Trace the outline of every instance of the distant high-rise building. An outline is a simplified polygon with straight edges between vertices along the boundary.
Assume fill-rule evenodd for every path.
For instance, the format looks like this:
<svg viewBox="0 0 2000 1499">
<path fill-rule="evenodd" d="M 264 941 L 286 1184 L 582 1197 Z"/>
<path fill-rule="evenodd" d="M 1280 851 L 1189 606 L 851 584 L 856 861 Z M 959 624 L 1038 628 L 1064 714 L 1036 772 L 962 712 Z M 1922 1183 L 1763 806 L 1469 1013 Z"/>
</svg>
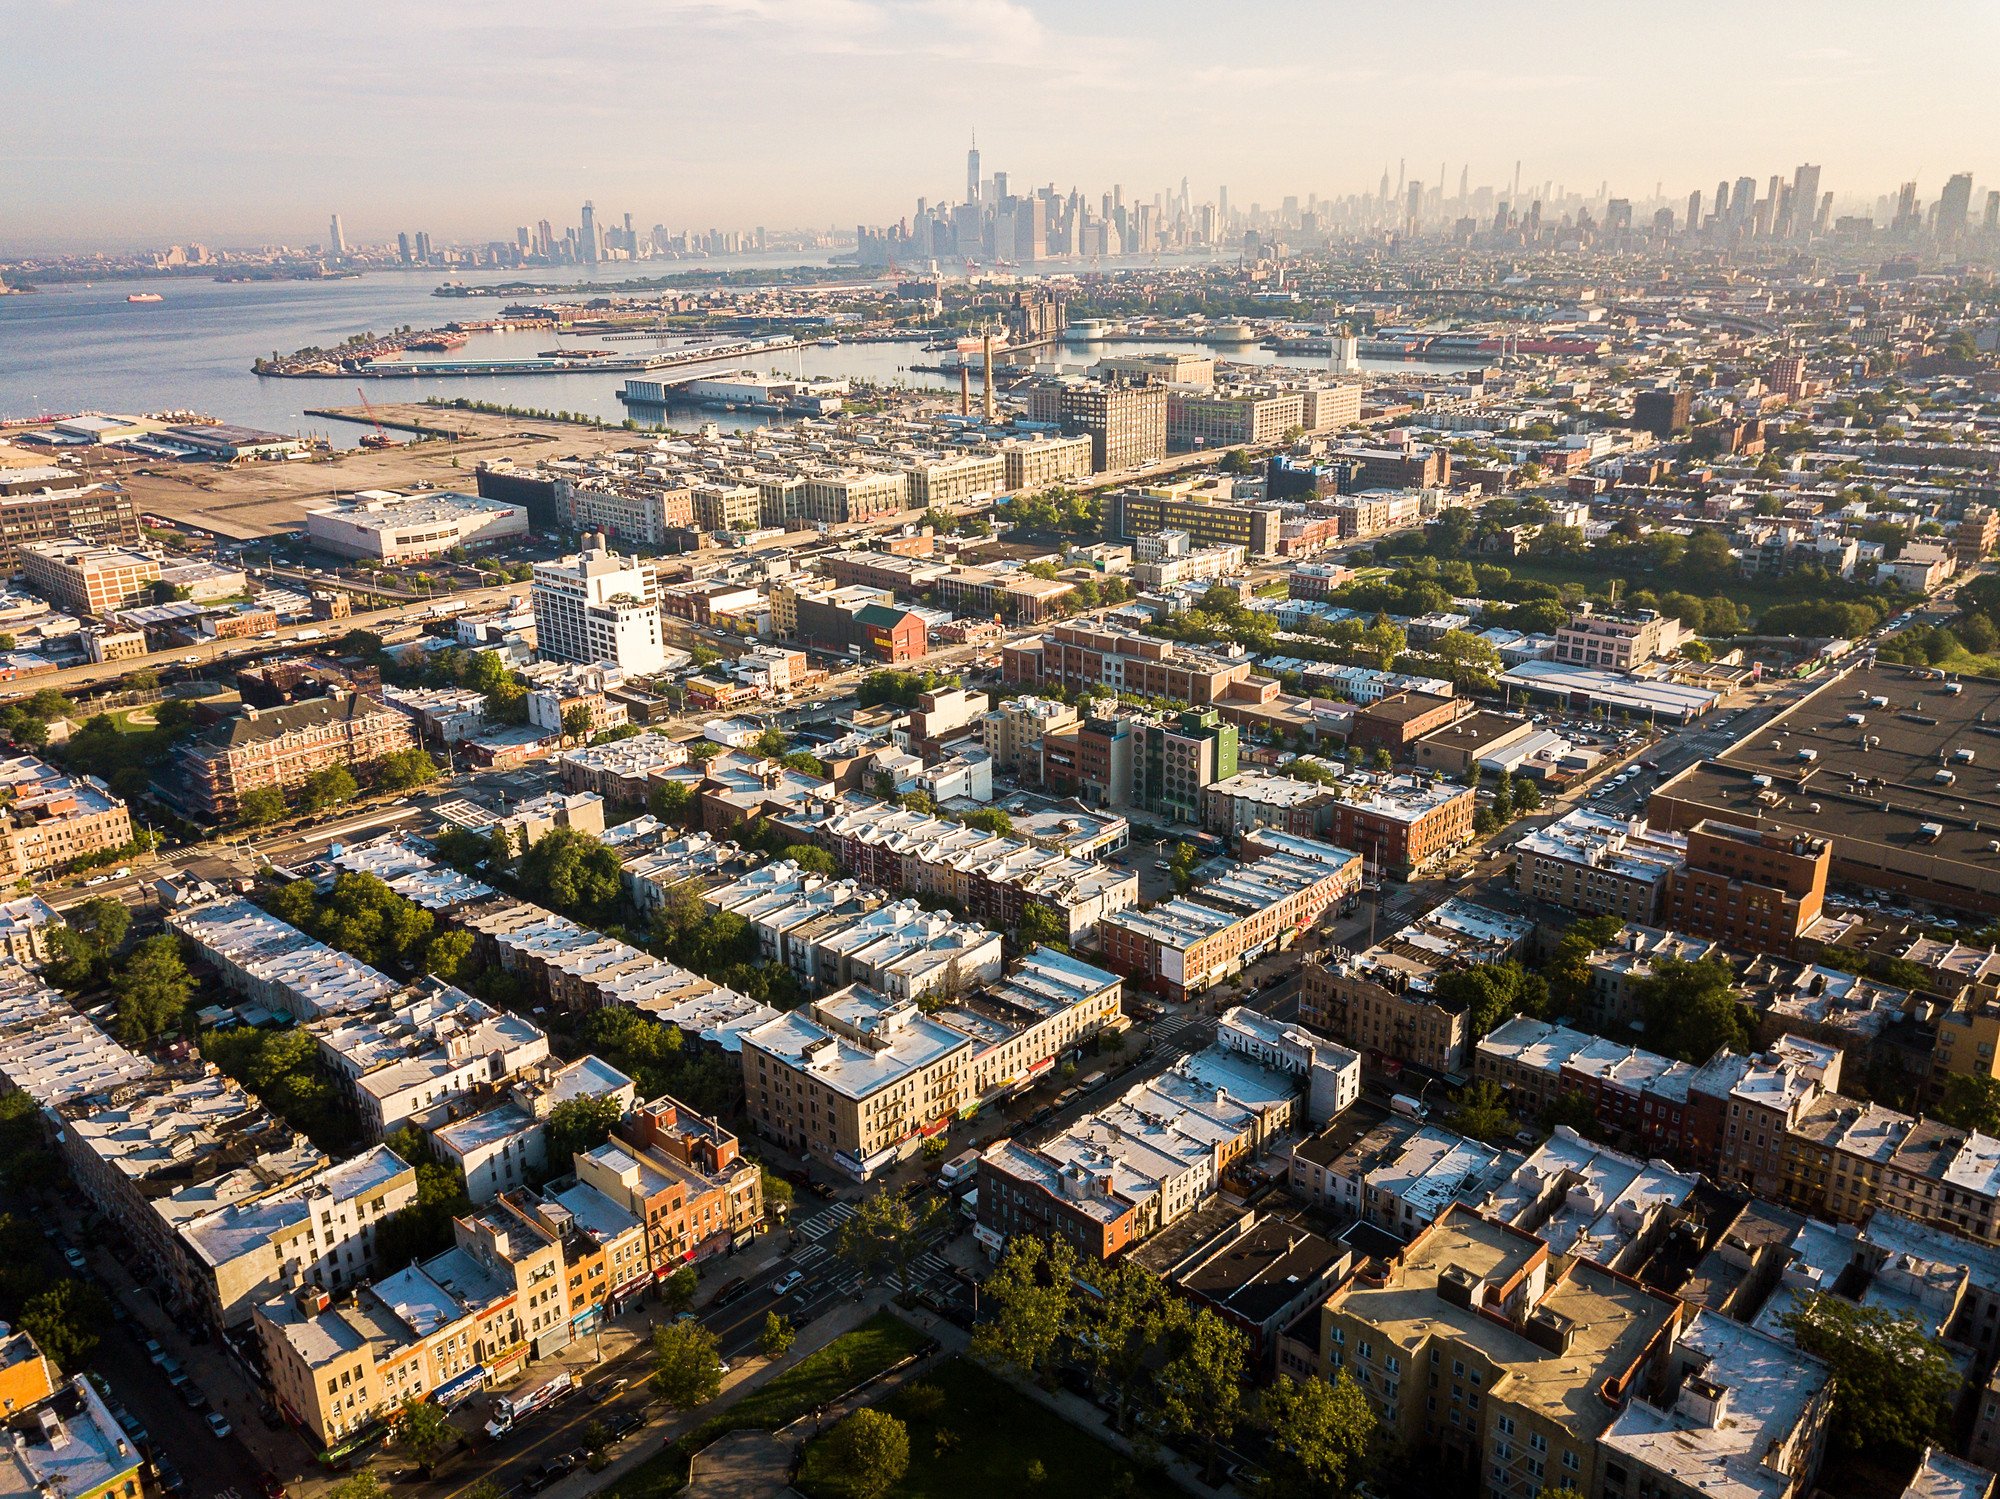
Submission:
<svg viewBox="0 0 2000 1499">
<path fill-rule="evenodd" d="M 340 215 L 336 212 L 330 217 L 329 234 L 330 254 L 338 258 L 346 258 L 348 250 Z"/>
<path fill-rule="evenodd" d="M 1407 227 L 1413 231 L 1417 228 L 1422 215 L 1424 192 L 1424 183 L 1417 181 L 1408 183 L 1407 194 Z"/>
<path fill-rule="evenodd" d="M 582 206 L 581 213 L 580 244 L 583 258 L 586 263 L 595 263 L 599 258 L 599 242 L 593 203 L 587 200 Z"/>
<path fill-rule="evenodd" d="M 2000 229 L 2000 190 L 1992 190 L 1987 193 L 1983 223 L 1984 229 L 1990 233 Z"/>
<path fill-rule="evenodd" d="M 1718 226 L 1725 222 L 1730 208 L 1730 194 L 1729 185 L 1726 180 L 1719 180 L 1715 194 L 1713 215 L 1711 222 Z"/>
<path fill-rule="evenodd" d="M 1951 241 L 1960 238 L 1967 230 L 1971 204 L 1972 178 L 1970 173 L 1958 173 L 1949 178 L 1942 192 L 1938 203 L 1936 232 L 1940 240 Z"/>
<path fill-rule="evenodd" d="M 415 258 L 420 263 L 427 264 L 431 262 L 433 254 L 431 239 L 427 231 L 418 231 L 415 236 L 414 243 Z"/>
<path fill-rule="evenodd" d="M 1754 178 L 1744 176 L 1737 179 L 1732 192 L 1730 202 L 1730 215 L 1733 222 L 1745 225 L 1751 221 L 1755 209 L 1757 189 Z"/>
<path fill-rule="evenodd" d="M 1691 235 L 1697 233 L 1701 225 L 1701 215 L 1702 195 L 1701 190 L 1697 189 L 1690 193 L 1687 203 L 1685 231 Z"/>
<path fill-rule="evenodd" d="M 410 237 L 407 232 L 399 232 L 397 238 L 399 257 L 401 263 L 407 265 L 412 263 L 412 247 Z"/>
<path fill-rule="evenodd" d="M 1793 222 L 1791 228 L 1793 236 L 1800 239 L 1810 238 L 1817 228 L 1817 209 L 1820 196 L 1820 167 L 1815 164 L 1801 164 L 1796 168 L 1793 183 Z"/>
<path fill-rule="evenodd" d="M 972 144 L 967 154 L 967 179 L 966 202 L 977 203 L 980 199 L 981 169 L 981 158 L 976 143 L 976 132 Z"/>
</svg>

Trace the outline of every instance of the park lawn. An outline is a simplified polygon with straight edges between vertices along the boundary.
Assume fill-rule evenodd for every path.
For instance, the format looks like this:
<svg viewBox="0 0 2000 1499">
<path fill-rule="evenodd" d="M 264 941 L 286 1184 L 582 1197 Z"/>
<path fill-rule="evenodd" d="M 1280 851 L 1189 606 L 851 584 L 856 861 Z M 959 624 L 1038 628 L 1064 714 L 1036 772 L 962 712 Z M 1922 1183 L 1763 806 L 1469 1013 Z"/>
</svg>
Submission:
<svg viewBox="0 0 2000 1499">
<path fill-rule="evenodd" d="M 776 1430 L 923 1348 L 930 1340 L 927 1335 L 885 1310 L 740 1399 L 701 1430 L 707 1436 L 743 1429 Z"/>
<path fill-rule="evenodd" d="M 965 1359 L 954 1359 L 934 1369 L 924 1380 L 944 1392 L 943 1406 L 935 1420 L 918 1415 L 906 1385 L 883 1401 L 880 1408 L 904 1421 L 909 1431 L 910 1465 L 905 1477 L 888 1492 L 891 1499 L 1085 1499 L 1146 1491 L 1137 1468 L 1129 1459 Z M 838 1484 L 815 1474 L 814 1448 L 809 1447 L 798 1487 L 812 1499 L 843 1499 Z M 1040 1477 L 1030 1478 L 1030 1463 L 1040 1462 Z"/>
<path fill-rule="evenodd" d="M 157 705 L 146 705 L 138 708 L 124 708 L 113 710 L 108 714 L 118 732 L 132 734 L 149 732 L 158 726 L 154 716 Z"/>
<path fill-rule="evenodd" d="M 843 1335 L 729 1406 L 681 1439 L 644 1461 L 603 1492 L 603 1499 L 665 1499 L 683 1489 L 689 1477 L 690 1452 L 729 1432 L 745 1429 L 776 1430 L 921 1349 L 929 1340 L 926 1335 L 888 1312 L 880 1312 L 856 1329 Z"/>
</svg>

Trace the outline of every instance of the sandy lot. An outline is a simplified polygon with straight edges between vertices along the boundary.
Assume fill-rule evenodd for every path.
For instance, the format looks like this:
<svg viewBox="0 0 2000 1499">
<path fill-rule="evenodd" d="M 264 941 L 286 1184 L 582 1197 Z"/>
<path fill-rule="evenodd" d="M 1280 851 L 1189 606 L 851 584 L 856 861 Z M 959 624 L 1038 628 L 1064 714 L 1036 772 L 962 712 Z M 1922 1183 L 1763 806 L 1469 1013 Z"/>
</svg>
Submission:
<svg viewBox="0 0 2000 1499">
<path fill-rule="evenodd" d="M 472 491 L 477 463 L 502 456 L 526 462 L 542 457 L 606 452 L 645 440 L 625 431 L 395 404 L 377 407 L 383 417 L 451 427 L 465 436 L 406 443 L 393 449 L 346 451 L 320 459 L 224 467 L 202 464 L 160 464 L 119 474 L 142 514 L 155 514 L 236 539 L 248 539 L 303 527 L 306 509 L 363 489 L 404 490 L 419 482 Z"/>
</svg>

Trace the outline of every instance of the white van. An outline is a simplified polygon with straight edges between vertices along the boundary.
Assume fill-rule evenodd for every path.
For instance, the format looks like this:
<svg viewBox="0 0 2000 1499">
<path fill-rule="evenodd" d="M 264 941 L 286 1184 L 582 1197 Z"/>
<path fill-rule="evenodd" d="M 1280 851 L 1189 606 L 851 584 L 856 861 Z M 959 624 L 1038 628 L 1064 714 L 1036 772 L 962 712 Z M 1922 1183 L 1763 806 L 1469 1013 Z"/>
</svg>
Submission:
<svg viewBox="0 0 2000 1499">
<path fill-rule="evenodd" d="M 968 1149 L 946 1163 L 939 1171 L 937 1179 L 939 1187 L 948 1189 L 957 1185 L 971 1176 L 976 1169 L 981 1153 L 978 1149 Z"/>
</svg>

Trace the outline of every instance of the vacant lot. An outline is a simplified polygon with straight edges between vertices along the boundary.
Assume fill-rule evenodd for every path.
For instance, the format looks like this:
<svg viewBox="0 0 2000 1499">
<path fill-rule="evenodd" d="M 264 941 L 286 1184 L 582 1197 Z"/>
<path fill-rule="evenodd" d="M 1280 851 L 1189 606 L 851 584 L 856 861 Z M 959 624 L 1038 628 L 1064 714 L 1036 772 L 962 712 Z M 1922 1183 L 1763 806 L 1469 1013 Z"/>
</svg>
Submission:
<svg viewBox="0 0 2000 1499">
<path fill-rule="evenodd" d="M 303 527 L 306 509 L 366 489 L 408 490 L 421 481 L 442 489 L 471 490 L 478 461 L 507 456 L 526 463 L 541 457 L 612 451 L 645 440 L 641 436 L 615 429 L 595 429 L 571 424 L 393 404 L 376 407 L 386 419 L 419 421 L 471 434 L 462 438 L 406 442 L 391 449 L 345 451 L 320 459 L 224 466 L 198 463 L 156 464 L 119 473 L 141 514 L 155 514 L 233 539 L 248 539 Z"/>
</svg>

